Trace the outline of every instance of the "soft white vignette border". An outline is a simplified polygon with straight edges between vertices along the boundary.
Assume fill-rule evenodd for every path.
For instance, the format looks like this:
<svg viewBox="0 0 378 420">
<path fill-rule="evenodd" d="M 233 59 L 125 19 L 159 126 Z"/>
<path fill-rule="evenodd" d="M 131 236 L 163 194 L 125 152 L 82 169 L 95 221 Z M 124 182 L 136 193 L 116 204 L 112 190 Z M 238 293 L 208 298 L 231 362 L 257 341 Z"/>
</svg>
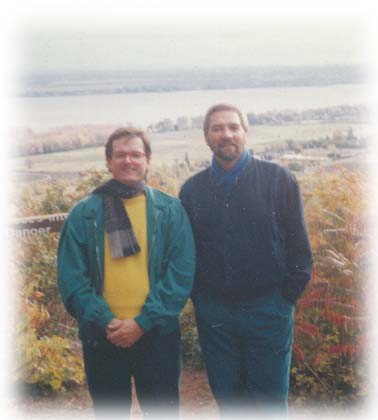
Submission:
<svg viewBox="0 0 378 420">
<path fill-rule="evenodd" d="M 59 4 L 49 1 L 34 1 L 24 2 L 15 0 L 11 5 L 2 6 L 2 15 L 0 19 L 1 56 L 0 77 L 0 137 L 2 148 L 0 156 L 0 178 L 1 184 L 0 207 L 1 211 L 0 226 L 0 286 L 1 309 L 0 318 L 0 334 L 1 340 L 0 365 L 2 370 L 0 386 L 0 411 L 5 418 L 25 418 L 26 414 L 18 411 L 14 404 L 10 387 L 12 372 L 11 344 L 10 339 L 13 328 L 12 322 L 14 301 L 13 302 L 12 274 L 9 269 L 8 262 L 12 252 L 12 245 L 7 238 L 5 230 L 6 222 L 10 216 L 8 202 L 10 192 L 17 185 L 11 185 L 8 159 L 10 128 L 15 119 L 15 110 L 11 109 L 9 100 L 14 86 L 14 74 L 18 71 L 20 60 L 17 39 L 18 28 L 26 21 L 31 20 L 46 22 L 50 19 L 65 19 L 77 21 L 92 19 L 105 22 L 124 17 L 126 23 L 130 18 L 157 19 L 190 19 L 211 20 L 218 19 L 225 24 L 247 16 L 254 17 L 294 18 L 307 17 L 317 19 L 336 18 L 363 18 L 367 26 L 367 34 L 366 45 L 361 47 L 366 50 L 369 74 L 372 80 L 371 97 L 373 101 L 372 114 L 372 125 L 375 129 L 373 133 L 378 133 L 377 87 L 378 83 L 378 53 L 375 41 L 377 37 L 376 21 L 378 16 L 375 10 L 373 1 L 318 1 L 316 5 L 298 1 L 287 1 L 283 2 L 267 0 L 258 6 L 240 0 L 226 1 L 197 1 L 185 2 L 142 0 L 138 2 L 116 1 L 112 2 L 102 1 L 97 2 L 67 0 Z M 369 207 L 371 246 L 371 256 L 374 263 L 370 273 L 371 293 L 367 299 L 373 317 L 369 330 L 369 348 L 371 352 L 370 395 L 367 403 L 360 412 L 350 411 L 353 418 L 375 418 L 378 396 L 378 371 L 374 353 L 378 339 L 377 316 L 375 312 L 377 302 L 378 255 L 377 248 L 378 228 L 378 185 L 376 181 L 378 166 L 378 144 L 371 144 L 370 167 L 370 196 Z M 336 418 L 341 417 L 336 410 L 329 413 L 318 412 L 312 417 Z M 289 418 L 303 419 L 303 415 L 293 412 Z M 378 142 L 375 137 L 373 143 Z M 344 414 L 343 418 L 350 417 Z M 41 413 L 40 417 L 46 417 Z"/>
</svg>

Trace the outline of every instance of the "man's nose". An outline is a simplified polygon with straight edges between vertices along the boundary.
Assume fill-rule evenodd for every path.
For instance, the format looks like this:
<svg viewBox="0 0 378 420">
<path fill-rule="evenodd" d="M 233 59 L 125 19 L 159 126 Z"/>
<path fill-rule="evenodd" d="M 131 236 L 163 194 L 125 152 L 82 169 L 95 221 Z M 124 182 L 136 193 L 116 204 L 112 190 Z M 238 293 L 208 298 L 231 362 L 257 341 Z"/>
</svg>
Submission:
<svg viewBox="0 0 378 420">
<path fill-rule="evenodd" d="M 233 135 L 232 131 L 228 128 L 226 128 L 228 127 L 224 128 L 223 135 L 224 138 L 232 138 L 233 136 Z"/>
<path fill-rule="evenodd" d="M 124 157 L 124 160 L 128 163 L 132 163 L 132 159 L 130 155 L 127 153 L 126 153 Z"/>
</svg>

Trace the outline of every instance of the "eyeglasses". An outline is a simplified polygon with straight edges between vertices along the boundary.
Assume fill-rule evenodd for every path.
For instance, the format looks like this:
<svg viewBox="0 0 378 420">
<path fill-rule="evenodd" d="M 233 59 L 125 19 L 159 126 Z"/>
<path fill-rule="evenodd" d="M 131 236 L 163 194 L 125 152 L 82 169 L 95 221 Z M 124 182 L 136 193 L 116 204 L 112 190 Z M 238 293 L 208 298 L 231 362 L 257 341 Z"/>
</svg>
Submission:
<svg viewBox="0 0 378 420">
<path fill-rule="evenodd" d="M 120 160 L 124 160 L 127 156 L 131 162 L 137 163 L 142 161 L 146 156 L 146 154 L 145 153 L 134 151 L 136 152 L 120 153 L 116 153 L 112 156 L 114 160 L 115 159 Z"/>
</svg>

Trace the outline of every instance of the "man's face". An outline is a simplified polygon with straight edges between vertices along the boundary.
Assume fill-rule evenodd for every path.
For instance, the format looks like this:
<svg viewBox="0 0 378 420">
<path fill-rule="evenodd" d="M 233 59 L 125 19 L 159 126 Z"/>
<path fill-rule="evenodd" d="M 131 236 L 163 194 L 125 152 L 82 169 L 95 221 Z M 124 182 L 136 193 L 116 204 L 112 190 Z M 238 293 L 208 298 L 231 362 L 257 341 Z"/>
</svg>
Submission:
<svg viewBox="0 0 378 420">
<path fill-rule="evenodd" d="M 208 130 L 205 136 L 206 141 L 219 163 L 223 163 L 230 166 L 237 162 L 243 153 L 246 140 L 246 133 L 243 128 L 238 114 L 233 111 L 220 111 L 212 114 L 210 117 Z"/>
<path fill-rule="evenodd" d="M 148 171 L 150 160 L 145 154 L 143 141 L 138 137 L 131 138 L 121 138 L 112 142 L 112 153 L 111 157 L 107 159 L 107 165 L 114 178 L 115 179 L 129 186 L 132 186 L 144 179 Z"/>
</svg>

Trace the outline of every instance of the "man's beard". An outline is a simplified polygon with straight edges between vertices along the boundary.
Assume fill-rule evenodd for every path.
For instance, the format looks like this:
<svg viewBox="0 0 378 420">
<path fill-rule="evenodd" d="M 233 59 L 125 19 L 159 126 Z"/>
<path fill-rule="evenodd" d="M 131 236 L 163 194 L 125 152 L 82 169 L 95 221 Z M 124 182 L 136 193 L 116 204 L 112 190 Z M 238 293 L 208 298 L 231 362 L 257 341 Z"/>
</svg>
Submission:
<svg viewBox="0 0 378 420">
<path fill-rule="evenodd" d="M 231 144 L 233 147 L 234 151 L 225 152 L 222 146 L 226 146 L 224 145 L 219 145 L 216 150 L 213 150 L 213 153 L 220 159 L 228 162 L 233 161 L 236 159 L 241 156 L 242 152 L 239 147 L 239 146 L 235 144 Z"/>
</svg>

